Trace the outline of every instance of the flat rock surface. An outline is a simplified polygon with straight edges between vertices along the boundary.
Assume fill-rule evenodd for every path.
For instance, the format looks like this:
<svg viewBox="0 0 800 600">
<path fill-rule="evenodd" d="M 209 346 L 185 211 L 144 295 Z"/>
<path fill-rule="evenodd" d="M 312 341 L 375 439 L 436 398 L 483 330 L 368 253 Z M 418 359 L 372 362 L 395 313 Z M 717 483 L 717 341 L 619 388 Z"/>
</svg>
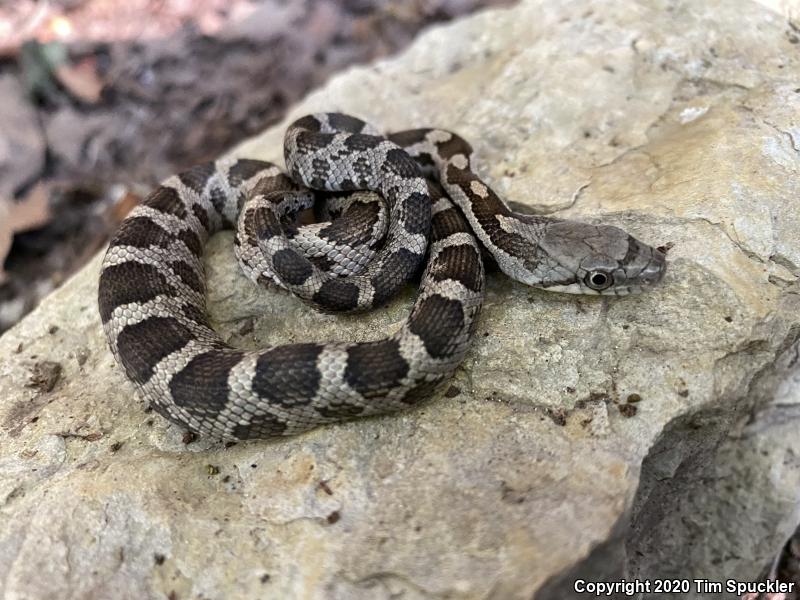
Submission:
<svg viewBox="0 0 800 600">
<path fill-rule="evenodd" d="M 512 9 L 487 12 L 427 33 L 398 59 L 348 71 L 298 105 L 290 117 L 316 110 L 344 110 L 391 130 L 430 124 L 458 131 L 474 143 L 479 171 L 501 196 L 536 211 L 621 226 L 651 245 L 669 245 L 669 271 L 661 287 L 646 295 L 614 299 L 550 295 L 492 273 L 474 345 L 447 393 L 413 412 L 322 428 L 295 438 L 228 445 L 192 438 L 145 409 L 107 351 L 96 307 L 99 257 L 0 339 L 0 394 L 0 589 L 8 598 L 148 598 L 517 599 L 570 597 L 573 578 L 659 577 L 680 569 L 683 577 L 756 577 L 763 559 L 793 530 L 798 450 L 781 441 L 798 412 L 779 408 L 798 403 L 794 361 L 800 336 L 800 126 L 800 51 L 785 20 L 753 2 L 577 1 L 562 5 L 532 0 Z M 395 330 L 409 310 L 413 288 L 382 311 L 356 317 L 320 316 L 281 291 L 256 289 L 237 271 L 229 232 L 210 240 L 207 262 L 211 318 L 226 339 L 246 348 L 306 340 L 367 340 Z M 238 155 L 278 161 L 283 124 L 236 149 Z M 756 497 L 770 501 L 754 526 L 738 512 Z M 738 503 L 744 480 L 761 486 Z M 759 418 L 781 413 L 776 429 Z"/>
</svg>

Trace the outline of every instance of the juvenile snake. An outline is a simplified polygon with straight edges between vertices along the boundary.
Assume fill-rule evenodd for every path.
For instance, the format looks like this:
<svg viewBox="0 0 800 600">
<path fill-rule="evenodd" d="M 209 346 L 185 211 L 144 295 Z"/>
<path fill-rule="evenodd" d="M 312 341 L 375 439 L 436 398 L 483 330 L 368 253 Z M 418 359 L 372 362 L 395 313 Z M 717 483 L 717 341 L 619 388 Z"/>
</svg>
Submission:
<svg viewBox="0 0 800 600">
<path fill-rule="evenodd" d="M 522 283 L 561 292 L 622 295 L 646 290 L 663 278 L 665 255 L 616 228 L 513 213 L 470 168 L 471 148 L 460 136 L 438 129 L 409 130 L 384 137 L 359 119 L 335 112 L 302 117 L 287 128 L 284 153 L 291 179 L 270 162 L 228 159 L 201 165 L 167 179 L 125 219 L 112 238 L 102 265 L 99 286 L 99 310 L 111 350 L 130 380 L 161 415 L 195 432 L 226 439 L 260 438 L 298 433 L 322 424 L 405 409 L 432 395 L 452 374 L 468 348 L 483 299 L 484 271 L 480 245 L 491 253 L 502 271 Z M 210 326 L 206 314 L 202 250 L 210 234 L 238 223 L 236 254 L 249 278 L 259 282 L 275 281 L 321 311 L 356 311 L 383 305 L 424 266 L 419 292 L 407 320 L 396 334 L 376 341 L 357 343 L 296 343 L 247 352 L 227 345 Z M 292 222 L 293 213 L 314 203 L 310 189 L 334 191 L 371 190 L 384 198 L 385 206 L 370 193 L 345 202 L 340 221 L 298 228 Z M 425 175 L 435 175 L 444 191 L 426 180 Z"/>
</svg>

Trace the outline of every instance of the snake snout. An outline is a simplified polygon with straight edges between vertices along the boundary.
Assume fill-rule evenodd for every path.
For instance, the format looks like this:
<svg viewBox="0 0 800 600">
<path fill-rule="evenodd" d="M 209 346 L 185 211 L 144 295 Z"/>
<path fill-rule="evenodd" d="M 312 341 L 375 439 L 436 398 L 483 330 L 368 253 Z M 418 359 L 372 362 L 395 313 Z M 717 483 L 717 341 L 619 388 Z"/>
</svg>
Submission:
<svg viewBox="0 0 800 600">
<path fill-rule="evenodd" d="M 666 271 L 666 257 L 665 253 L 657 249 L 652 249 L 652 254 L 648 263 L 641 272 L 638 277 L 640 284 L 644 287 L 650 287 L 655 285 L 661 281 Z"/>
</svg>

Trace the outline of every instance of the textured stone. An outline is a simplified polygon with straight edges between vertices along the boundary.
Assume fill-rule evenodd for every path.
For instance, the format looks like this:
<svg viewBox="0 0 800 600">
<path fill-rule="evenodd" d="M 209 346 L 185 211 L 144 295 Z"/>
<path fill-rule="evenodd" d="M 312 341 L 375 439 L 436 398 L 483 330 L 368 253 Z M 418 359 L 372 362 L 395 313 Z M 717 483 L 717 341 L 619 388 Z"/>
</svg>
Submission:
<svg viewBox="0 0 800 600">
<path fill-rule="evenodd" d="M 409 413 L 327 427 L 291 439 L 226 446 L 206 440 L 192 441 L 153 413 L 147 413 L 106 348 L 95 303 L 99 257 L 0 340 L 0 425 L 4 441 L 0 461 L 0 586 L 12 597 L 233 598 L 570 598 L 573 578 L 658 577 L 753 578 L 797 523 L 797 360 L 800 331 L 799 51 L 783 18 L 753 3 L 633 0 L 554 2 L 531 0 L 509 10 L 491 11 L 430 32 L 396 59 L 339 75 L 292 112 L 343 109 L 390 130 L 430 124 L 458 130 L 476 146 L 480 173 L 504 197 L 535 210 L 622 226 L 647 243 L 669 246 L 670 269 L 661 287 L 650 294 L 613 300 L 548 294 L 492 274 L 474 345 L 447 394 Z M 207 262 L 211 318 L 225 338 L 247 349 L 288 341 L 365 340 L 395 330 L 407 313 L 414 289 L 383 310 L 358 317 L 315 314 L 284 292 L 256 290 L 235 268 L 230 233 L 211 239 Z M 237 155 L 279 160 L 284 124 L 239 147 Z M 35 363 L 44 360 L 60 362 L 63 371 L 51 392 L 27 386 Z"/>
</svg>

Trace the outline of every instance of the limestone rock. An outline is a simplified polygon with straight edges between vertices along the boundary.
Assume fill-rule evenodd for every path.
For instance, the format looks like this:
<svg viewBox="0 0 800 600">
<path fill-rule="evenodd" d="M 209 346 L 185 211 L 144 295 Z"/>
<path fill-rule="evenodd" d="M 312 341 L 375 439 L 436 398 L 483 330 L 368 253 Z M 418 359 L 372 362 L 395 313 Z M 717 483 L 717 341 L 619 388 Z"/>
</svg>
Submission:
<svg viewBox="0 0 800 600">
<path fill-rule="evenodd" d="M 504 197 L 543 212 L 622 226 L 652 245 L 669 245 L 669 271 L 661 287 L 647 295 L 612 300 L 547 294 L 493 274 L 474 345 L 448 394 L 406 414 L 322 428 L 296 438 L 225 446 L 211 441 L 182 439 L 183 432 L 144 409 L 105 346 L 95 302 L 99 257 L 0 340 L 0 423 L 3 439 L 0 455 L 0 581 L 6 597 L 190 598 L 475 599 L 570 598 L 573 578 L 659 577 L 752 578 L 796 525 L 798 384 L 796 359 L 800 334 L 800 87 L 800 55 L 783 18 L 752 2 L 631 0 L 553 2 L 529 0 L 512 9 L 487 12 L 428 33 L 400 57 L 340 75 L 296 108 L 290 118 L 312 110 L 345 110 L 390 130 L 429 124 L 458 130 L 477 147 L 479 171 Z M 393 331 L 407 313 L 414 290 L 374 314 L 348 318 L 316 314 L 282 292 L 257 290 L 236 270 L 230 233 L 210 240 L 207 262 L 210 312 L 223 337 L 246 348 L 303 340 L 362 340 Z M 279 160 L 284 123 L 235 150 L 237 155 Z M 43 360 L 62 364 L 51 391 L 31 381 L 32 368 Z"/>
</svg>

